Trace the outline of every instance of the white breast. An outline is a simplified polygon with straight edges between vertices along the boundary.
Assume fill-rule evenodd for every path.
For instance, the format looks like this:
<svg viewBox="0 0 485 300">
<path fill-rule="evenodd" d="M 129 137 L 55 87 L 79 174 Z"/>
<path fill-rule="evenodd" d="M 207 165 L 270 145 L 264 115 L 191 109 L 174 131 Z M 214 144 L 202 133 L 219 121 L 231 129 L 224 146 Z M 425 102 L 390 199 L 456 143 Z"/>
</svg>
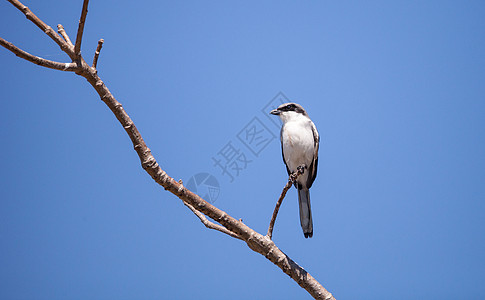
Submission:
<svg viewBox="0 0 485 300">
<path fill-rule="evenodd" d="M 309 119 L 305 117 L 297 118 L 288 121 L 283 125 L 282 134 L 282 144 L 284 156 L 288 167 L 291 172 L 295 172 L 298 166 L 303 165 L 307 167 L 312 163 L 315 150 L 314 139 L 311 123 Z"/>
</svg>

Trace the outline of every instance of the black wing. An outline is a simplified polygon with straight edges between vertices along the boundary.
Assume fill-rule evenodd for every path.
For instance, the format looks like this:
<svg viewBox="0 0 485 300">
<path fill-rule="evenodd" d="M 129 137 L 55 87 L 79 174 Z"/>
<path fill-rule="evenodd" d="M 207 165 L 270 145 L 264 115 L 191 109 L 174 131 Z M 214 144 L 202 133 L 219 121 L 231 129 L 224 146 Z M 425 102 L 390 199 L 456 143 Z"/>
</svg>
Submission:
<svg viewBox="0 0 485 300">
<path fill-rule="evenodd" d="M 280 132 L 280 139 L 281 145 L 282 157 L 285 164 L 285 166 L 287 170 L 288 175 L 292 174 L 291 173 L 286 162 L 286 160 L 284 156 L 283 145 L 282 137 L 283 127 L 285 125 L 283 125 Z"/>
<path fill-rule="evenodd" d="M 307 188 L 311 187 L 315 179 L 317 174 L 318 160 L 318 154 L 320 138 L 317 130 L 315 126 L 312 121 L 311 126 L 312 124 L 312 129 L 314 140 L 314 158 L 311 164 L 308 169 L 309 175 L 307 181 Z"/>
</svg>

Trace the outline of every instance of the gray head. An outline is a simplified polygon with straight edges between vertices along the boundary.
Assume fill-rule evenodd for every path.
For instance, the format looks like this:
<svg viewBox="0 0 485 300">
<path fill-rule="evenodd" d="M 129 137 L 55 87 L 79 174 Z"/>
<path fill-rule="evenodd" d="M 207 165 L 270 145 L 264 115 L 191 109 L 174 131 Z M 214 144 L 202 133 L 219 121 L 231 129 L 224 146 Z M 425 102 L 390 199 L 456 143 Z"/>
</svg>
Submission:
<svg viewBox="0 0 485 300">
<path fill-rule="evenodd" d="M 271 111 L 270 114 L 277 115 L 284 121 L 288 119 L 289 118 L 300 116 L 304 116 L 308 117 L 308 115 L 305 110 L 302 106 L 296 103 L 284 103 L 286 104 L 281 104 L 278 108 Z"/>
</svg>

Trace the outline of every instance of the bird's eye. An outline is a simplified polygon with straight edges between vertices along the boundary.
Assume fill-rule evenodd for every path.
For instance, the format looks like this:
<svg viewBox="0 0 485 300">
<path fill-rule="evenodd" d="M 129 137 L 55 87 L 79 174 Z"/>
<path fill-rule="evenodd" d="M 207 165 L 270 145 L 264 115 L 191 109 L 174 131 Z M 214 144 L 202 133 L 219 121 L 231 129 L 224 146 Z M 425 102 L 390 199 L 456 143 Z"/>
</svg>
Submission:
<svg viewBox="0 0 485 300">
<path fill-rule="evenodd" d="M 295 108 L 295 105 L 291 104 L 287 106 L 287 109 L 290 110 Z"/>
</svg>

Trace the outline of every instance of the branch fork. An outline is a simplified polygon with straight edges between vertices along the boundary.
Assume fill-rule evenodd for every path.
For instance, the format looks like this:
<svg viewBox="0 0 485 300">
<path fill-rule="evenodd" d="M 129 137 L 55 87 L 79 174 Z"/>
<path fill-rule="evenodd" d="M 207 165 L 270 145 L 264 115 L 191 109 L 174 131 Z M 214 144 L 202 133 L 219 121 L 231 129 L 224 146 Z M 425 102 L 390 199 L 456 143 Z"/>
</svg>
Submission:
<svg viewBox="0 0 485 300">
<path fill-rule="evenodd" d="M 25 16 L 45 33 L 71 58 L 72 62 L 70 63 L 66 63 L 48 60 L 31 54 L 17 47 L 11 43 L 0 37 L 0 45 L 9 50 L 17 56 L 29 61 L 40 66 L 62 71 L 68 71 L 77 73 L 82 72 L 85 63 L 81 55 L 81 47 L 82 39 L 89 0 L 84 0 L 75 43 L 74 45 L 72 42 L 61 23 L 57 26 L 58 30 L 57 34 L 51 27 L 46 24 L 38 17 L 26 6 L 17 0 L 7 0 L 13 5 L 22 12 Z M 92 69 L 95 69 L 104 40 L 100 39 L 97 46 L 93 61 Z"/>
</svg>

